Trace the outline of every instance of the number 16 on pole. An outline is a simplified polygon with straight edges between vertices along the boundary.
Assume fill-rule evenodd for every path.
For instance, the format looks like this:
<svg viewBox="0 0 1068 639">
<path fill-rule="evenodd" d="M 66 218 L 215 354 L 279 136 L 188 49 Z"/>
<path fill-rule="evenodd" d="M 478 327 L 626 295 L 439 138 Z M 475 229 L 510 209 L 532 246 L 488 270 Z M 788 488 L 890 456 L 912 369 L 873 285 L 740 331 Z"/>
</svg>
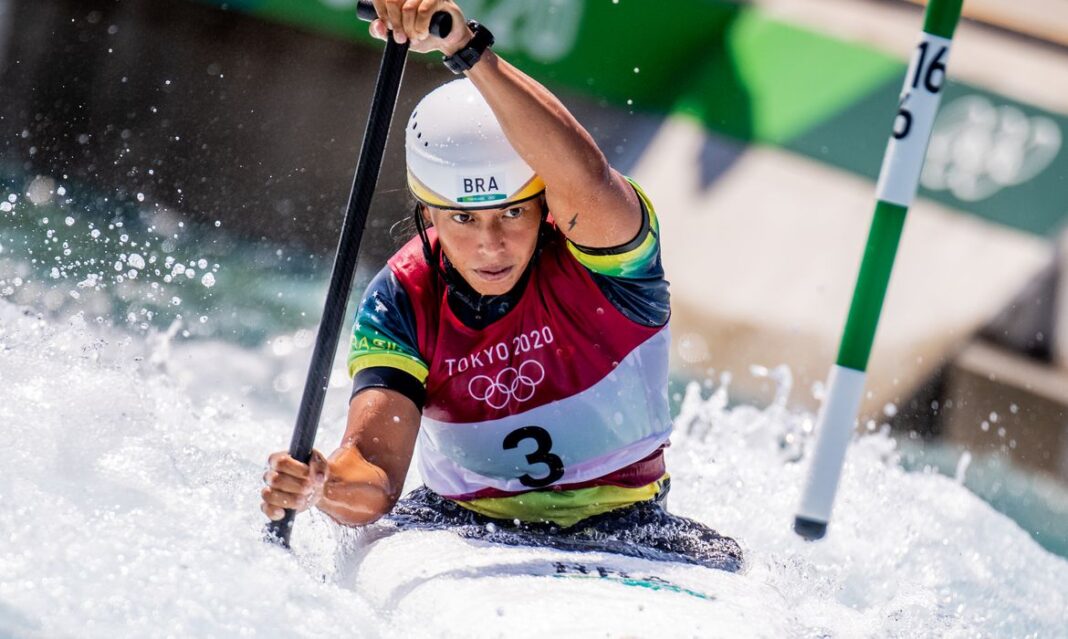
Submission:
<svg viewBox="0 0 1068 639">
<path fill-rule="evenodd" d="M 963 0 L 930 0 L 926 10 L 923 31 L 907 71 L 891 135 L 884 157 L 877 186 L 877 201 L 873 220 L 836 361 L 830 372 L 826 394 L 817 419 L 815 448 L 793 529 L 805 539 L 823 538 L 829 520 L 847 446 L 851 436 L 864 389 L 868 361 L 907 211 L 916 193 L 928 142 L 941 96 L 954 31 L 959 20 Z"/>
</svg>

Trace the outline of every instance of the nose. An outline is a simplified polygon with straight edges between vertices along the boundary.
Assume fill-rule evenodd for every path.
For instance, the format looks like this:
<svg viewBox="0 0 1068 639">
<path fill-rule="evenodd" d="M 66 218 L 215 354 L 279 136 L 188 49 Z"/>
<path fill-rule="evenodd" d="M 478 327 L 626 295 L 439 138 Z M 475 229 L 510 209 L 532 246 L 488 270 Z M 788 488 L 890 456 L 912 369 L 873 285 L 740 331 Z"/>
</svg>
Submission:
<svg viewBox="0 0 1068 639">
<path fill-rule="evenodd" d="M 499 219 L 491 219 L 481 226 L 479 236 L 479 249 L 483 252 L 490 253 L 497 252 L 503 249 L 505 245 L 505 234 L 503 225 Z"/>
</svg>

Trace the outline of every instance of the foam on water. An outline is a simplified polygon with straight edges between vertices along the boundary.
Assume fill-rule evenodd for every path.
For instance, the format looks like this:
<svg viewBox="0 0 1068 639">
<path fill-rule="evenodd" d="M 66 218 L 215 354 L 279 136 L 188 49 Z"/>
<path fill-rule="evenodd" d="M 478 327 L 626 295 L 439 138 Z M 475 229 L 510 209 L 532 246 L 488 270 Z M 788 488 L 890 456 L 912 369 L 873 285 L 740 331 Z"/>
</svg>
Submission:
<svg viewBox="0 0 1068 639">
<path fill-rule="evenodd" d="M 220 343 L 169 344 L 166 335 L 130 336 L 74 318 L 48 321 L 0 300 L 0 421 L 5 441 L 4 515 L 0 522 L 0 636 L 317 636 L 328 629 L 360 636 L 434 636 L 437 610 L 471 604 L 452 600 L 447 589 L 435 594 L 439 608 L 411 609 L 396 618 L 376 604 L 373 590 L 382 579 L 369 572 L 353 584 L 352 537 L 318 514 L 301 515 L 295 531 L 293 555 L 262 543 L 258 493 L 266 453 L 287 445 L 293 406 L 267 401 L 272 380 L 282 373 L 303 376 L 307 349 L 281 361 L 267 349 L 253 350 Z M 779 402 L 768 408 L 727 408 L 725 387 L 708 399 L 693 385 L 684 401 L 668 463 L 673 475 L 672 510 L 710 524 L 745 544 L 750 570 L 729 582 L 740 607 L 774 611 L 795 636 L 1059 636 L 1068 625 L 1068 562 L 1043 550 L 1023 531 L 947 476 L 902 471 L 891 439 L 882 433 L 860 438 L 851 447 L 829 536 L 818 544 L 803 543 L 789 530 L 804 468 L 800 462 L 812 416 L 790 412 Z M 594 634 L 625 635 L 663 616 L 665 626 L 678 623 L 641 588 L 622 588 L 590 601 L 585 614 L 594 615 L 599 600 L 632 603 L 614 607 Z M 554 621 L 567 630 L 568 619 L 556 619 L 549 597 L 544 604 L 506 600 L 512 637 Z M 319 447 L 329 451 L 340 436 L 346 393 L 343 383 L 330 395 Z M 484 561 L 485 547 L 447 542 L 458 563 Z M 444 544 L 440 537 L 421 550 L 418 539 L 404 548 L 412 567 Z M 743 627 L 719 628 L 711 617 L 702 634 L 746 635 Z M 471 627 L 451 629 L 469 637 L 494 628 L 470 617 Z"/>
</svg>

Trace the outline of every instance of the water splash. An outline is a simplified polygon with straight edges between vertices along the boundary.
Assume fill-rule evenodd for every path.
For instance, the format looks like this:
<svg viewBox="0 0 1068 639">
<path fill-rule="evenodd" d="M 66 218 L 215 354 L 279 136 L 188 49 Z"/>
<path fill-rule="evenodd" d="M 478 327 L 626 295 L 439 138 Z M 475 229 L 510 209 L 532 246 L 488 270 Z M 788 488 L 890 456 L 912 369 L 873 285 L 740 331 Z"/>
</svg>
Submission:
<svg viewBox="0 0 1068 639">
<path fill-rule="evenodd" d="M 403 546 L 405 561 L 370 570 L 377 552 L 318 514 L 301 515 L 291 555 L 261 543 L 258 492 L 266 454 L 287 443 L 295 403 L 269 404 L 271 380 L 281 372 L 303 372 L 307 339 L 283 356 L 230 344 L 176 341 L 177 326 L 150 339 L 100 326 L 81 315 L 59 320 L 0 301 L 0 420 L 5 432 L 8 517 L 0 518 L 0 634 L 55 636 L 225 636 L 318 635 L 323 627 L 351 627 L 363 636 L 434 635 L 441 610 L 507 609 L 510 628 L 579 622 L 558 617 L 580 586 L 548 580 L 534 599 L 513 591 L 514 576 L 494 571 L 494 557 L 520 552 L 414 535 Z M 903 471 L 892 439 L 882 432 L 856 438 L 850 448 L 829 536 L 817 544 L 803 542 L 789 529 L 803 474 L 810 418 L 777 400 L 765 408 L 730 404 L 727 375 L 704 396 L 700 384 L 688 388 L 667 460 L 674 480 L 668 506 L 675 512 L 704 522 L 745 544 L 750 572 L 726 580 L 714 571 L 692 574 L 696 589 L 750 610 L 763 610 L 788 630 L 775 636 L 1058 636 L 1068 602 L 1068 562 L 1041 549 L 1017 526 L 945 475 Z M 658 618 L 666 636 L 687 629 L 666 615 L 673 595 L 595 583 L 584 585 L 583 615 L 612 601 L 624 604 L 597 618 L 601 634 L 620 635 Z M 485 601 L 465 601 L 447 588 L 416 588 L 423 566 L 481 567 L 471 577 L 495 579 Z M 329 393 L 318 445 L 329 451 L 342 435 L 347 388 Z M 465 636 L 491 636 L 493 625 L 478 619 L 457 618 L 452 630 Z M 395 615 L 372 602 L 384 590 L 393 602 L 424 602 Z M 704 623 L 716 628 L 717 608 L 709 607 Z M 733 636 L 752 635 L 752 629 L 731 627 Z M 782 399 L 789 376 L 777 374 Z M 796 448 L 782 445 L 792 434 Z"/>
<path fill-rule="evenodd" d="M 82 187 L 69 189 L 50 176 L 0 180 L 0 300 L 33 306 L 58 319 L 79 312 L 103 324 L 117 323 L 136 334 L 165 329 L 175 318 L 206 318 L 199 322 L 186 321 L 182 337 L 213 337 L 224 335 L 254 345 L 276 331 L 310 324 L 321 308 L 325 273 L 317 273 L 318 257 L 299 254 L 281 256 L 273 246 L 242 243 L 214 227 L 186 224 L 181 213 L 140 199 L 94 194 Z M 225 313 L 218 303 L 225 298 Z"/>
</svg>

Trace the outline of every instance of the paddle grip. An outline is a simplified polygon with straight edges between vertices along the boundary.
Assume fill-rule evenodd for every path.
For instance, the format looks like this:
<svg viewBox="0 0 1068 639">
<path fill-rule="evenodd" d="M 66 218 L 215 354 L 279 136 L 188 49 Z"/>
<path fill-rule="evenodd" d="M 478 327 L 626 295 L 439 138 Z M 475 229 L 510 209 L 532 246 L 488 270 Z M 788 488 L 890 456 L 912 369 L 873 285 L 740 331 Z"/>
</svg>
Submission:
<svg viewBox="0 0 1068 639">
<path fill-rule="evenodd" d="M 452 15 L 444 11 L 439 11 L 432 16 L 429 29 L 430 33 L 435 36 L 441 38 L 446 38 L 452 30 Z M 379 17 L 373 3 L 369 0 L 360 0 L 357 4 L 357 15 L 359 19 L 370 23 Z"/>
</svg>

